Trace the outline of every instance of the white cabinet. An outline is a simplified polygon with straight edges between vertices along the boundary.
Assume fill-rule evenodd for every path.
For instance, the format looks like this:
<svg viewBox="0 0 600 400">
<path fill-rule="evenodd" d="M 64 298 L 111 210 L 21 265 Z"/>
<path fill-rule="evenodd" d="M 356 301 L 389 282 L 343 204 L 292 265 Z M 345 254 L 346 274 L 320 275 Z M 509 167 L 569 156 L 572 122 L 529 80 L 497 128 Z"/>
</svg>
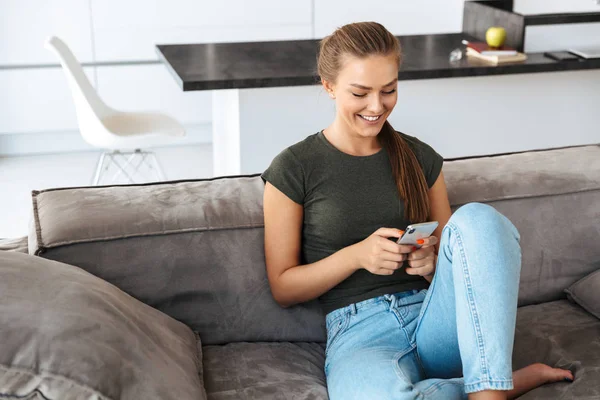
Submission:
<svg viewBox="0 0 600 400">
<path fill-rule="evenodd" d="M 315 0 L 315 38 L 321 38 L 330 34 L 338 27 L 351 22 L 368 21 L 376 21 L 382 24 L 391 32 L 396 35 L 427 34 L 437 33 L 460 32 L 462 28 L 462 21 L 464 0 L 433 0 L 403 1 L 373 0 L 369 2 L 354 0 Z"/>
<path fill-rule="evenodd" d="M 236 42 L 301 39 L 311 38 L 312 32 L 312 9 L 310 0 L 297 0 L 290 2 L 283 2 L 275 0 L 237 0 L 218 2 L 210 2 L 194 0 L 179 0 L 166 2 L 161 0 L 146 1 L 138 0 L 123 1 L 119 0 L 91 0 L 96 54 L 97 61 L 128 60 L 156 60 L 155 44 L 226 42 Z"/>
<path fill-rule="evenodd" d="M 49 131 L 72 131 L 77 130 L 77 123 L 74 105 L 65 75 L 61 68 L 33 68 L 29 69 L 14 69 L 0 70 L 0 118 L 0 134 L 13 133 L 31 133 Z M 85 72 L 93 83 L 93 68 L 85 68 Z"/>
<path fill-rule="evenodd" d="M 44 48 L 44 43 L 47 37 L 52 35 L 61 37 L 67 42 L 77 57 L 82 61 L 93 61 L 90 22 L 89 4 L 87 0 L 0 0 L 0 65 L 47 64 L 58 64 L 56 57 L 49 51 Z"/>
</svg>

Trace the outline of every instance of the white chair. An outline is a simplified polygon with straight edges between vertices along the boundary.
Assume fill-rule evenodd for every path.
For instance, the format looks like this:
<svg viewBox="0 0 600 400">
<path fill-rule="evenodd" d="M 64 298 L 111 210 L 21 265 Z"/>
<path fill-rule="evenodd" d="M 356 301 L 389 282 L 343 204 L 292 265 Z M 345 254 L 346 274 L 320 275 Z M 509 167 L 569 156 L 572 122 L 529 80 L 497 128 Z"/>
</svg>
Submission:
<svg viewBox="0 0 600 400">
<path fill-rule="evenodd" d="M 117 170 L 110 183 L 122 175 L 131 183 L 135 183 L 134 179 L 139 170 L 140 166 L 144 166 L 153 172 L 157 180 L 165 180 L 164 175 L 155 154 L 141 149 L 151 147 L 158 147 L 174 143 L 177 139 L 186 135 L 184 127 L 174 119 L 162 113 L 138 112 L 122 112 L 111 108 L 101 100 L 85 74 L 80 64 L 66 44 L 58 37 L 49 37 L 44 46 L 55 52 L 59 58 L 69 84 L 75 105 L 79 129 L 84 140 L 91 145 L 105 150 L 100 156 L 93 180 L 93 185 L 97 185 L 105 172 L 112 168 Z"/>
</svg>

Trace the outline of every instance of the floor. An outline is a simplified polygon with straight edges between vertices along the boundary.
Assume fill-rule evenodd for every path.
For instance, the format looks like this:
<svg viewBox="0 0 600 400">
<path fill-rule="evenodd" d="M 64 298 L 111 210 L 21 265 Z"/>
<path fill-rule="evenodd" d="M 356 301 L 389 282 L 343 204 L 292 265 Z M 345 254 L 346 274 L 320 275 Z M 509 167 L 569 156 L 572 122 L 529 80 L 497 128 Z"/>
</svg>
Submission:
<svg viewBox="0 0 600 400">
<path fill-rule="evenodd" d="M 31 212 L 31 191 L 56 187 L 87 186 L 91 184 L 100 152 L 95 152 L 70 153 L 8 157 L 0 158 L 0 238 L 11 238 L 27 235 Z M 212 177 L 212 148 L 211 144 L 163 148 L 154 150 L 168 180 L 190 179 Z M 125 183 L 122 176 L 117 178 L 117 183 Z M 146 174 L 146 179 L 150 179 L 151 175 Z M 114 174 L 106 175 L 110 179 Z"/>
</svg>

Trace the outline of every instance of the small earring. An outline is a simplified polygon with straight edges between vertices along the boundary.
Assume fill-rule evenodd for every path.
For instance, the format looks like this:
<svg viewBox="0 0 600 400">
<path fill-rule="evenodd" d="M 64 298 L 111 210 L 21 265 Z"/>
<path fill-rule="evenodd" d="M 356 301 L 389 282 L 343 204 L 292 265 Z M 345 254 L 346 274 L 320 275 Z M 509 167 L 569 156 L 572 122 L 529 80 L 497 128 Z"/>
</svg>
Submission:
<svg viewBox="0 0 600 400">
<path fill-rule="evenodd" d="M 335 99 L 335 97 L 333 93 L 334 92 L 330 92 L 330 97 L 333 99 Z"/>
</svg>

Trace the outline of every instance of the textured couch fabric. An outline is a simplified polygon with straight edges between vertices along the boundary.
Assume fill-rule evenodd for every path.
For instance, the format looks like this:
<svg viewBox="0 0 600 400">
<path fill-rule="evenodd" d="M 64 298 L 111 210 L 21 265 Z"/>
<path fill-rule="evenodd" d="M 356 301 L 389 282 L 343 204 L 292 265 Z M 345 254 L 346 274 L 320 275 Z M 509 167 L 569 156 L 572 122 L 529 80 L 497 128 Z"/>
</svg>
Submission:
<svg viewBox="0 0 600 400">
<path fill-rule="evenodd" d="M 565 290 L 568 299 L 574 302 L 591 314 L 600 319 L 600 269 L 596 271 L 578 281 Z"/>
<path fill-rule="evenodd" d="M 518 369 L 534 362 L 541 362 L 556 367 L 568 369 L 574 373 L 575 379 L 574 383 L 560 382 L 542 386 L 520 397 L 523 400 L 544 400 L 548 399 L 591 400 L 600 399 L 600 321 L 577 305 L 566 299 L 518 308 L 517 323 L 513 356 L 513 368 Z"/>
<path fill-rule="evenodd" d="M 283 310 L 272 300 L 266 276 L 263 251 L 262 181 L 256 175 L 195 181 L 110 187 L 53 189 L 34 193 L 34 230 L 30 233 L 29 253 L 78 266 L 112 283 L 141 300 L 187 324 L 199 333 L 204 345 L 205 379 L 209 398 L 325 398 L 322 370 L 313 367 L 325 339 L 324 318 L 314 302 Z M 600 146 L 579 147 L 447 162 L 443 168 L 453 209 L 463 204 L 476 201 L 492 205 L 510 219 L 520 231 L 523 260 L 519 298 L 519 319 L 515 345 L 515 368 L 537 361 L 572 369 L 576 377 L 575 384 L 555 383 L 528 393 L 526 399 L 572 398 L 594 399 L 600 389 L 600 367 L 595 350 L 600 332 L 597 319 L 566 300 L 564 289 L 600 267 Z M 541 349 L 533 354 L 522 349 Z"/>
<path fill-rule="evenodd" d="M 114 286 L 76 267 L 15 252 L 0 252 L 0 398 L 19 399 L 35 398 L 73 400 L 206 399 L 201 377 L 202 365 L 197 352 L 197 338 L 188 327 L 126 294 Z"/>
<path fill-rule="evenodd" d="M 249 398 L 254 399 L 327 399 L 326 381 L 323 369 L 325 358 L 324 349 L 326 345 L 315 343 L 298 343 L 282 342 L 280 343 L 233 343 L 221 346 L 204 346 L 205 386 L 210 399 L 217 400 Z"/>
<path fill-rule="evenodd" d="M 43 257 L 75 265 L 115 285 L 140 300 L 183 322 L 200 333 L 204 344 L 221 344 L 239 341 L 325 341 L 324 320 L 317 302 L 292 309 L 283 309 L 273 300 L 265 273 L 262 201 L 263 184 L 259 176 L 211 180 L 128 186 L 50 190 L 33 194 L 36 229 L 30 236 L 30 251 Z"/>
</svg>

